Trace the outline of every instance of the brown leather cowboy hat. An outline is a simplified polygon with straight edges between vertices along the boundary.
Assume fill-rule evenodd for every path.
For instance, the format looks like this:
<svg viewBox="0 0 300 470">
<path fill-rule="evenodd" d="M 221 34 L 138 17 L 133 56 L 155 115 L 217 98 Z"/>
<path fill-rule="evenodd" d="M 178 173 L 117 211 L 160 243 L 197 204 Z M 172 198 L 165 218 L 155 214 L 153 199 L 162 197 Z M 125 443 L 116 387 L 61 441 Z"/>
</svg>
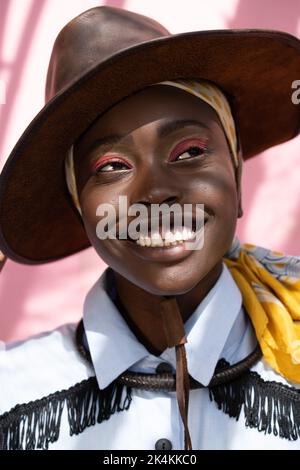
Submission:
<svg viewBox="0 0 300 470">
<path fill-rule="evenodd" d="M 64 162 L 69 147 L 97 117 L 123 98 L 153 83 L 180 78 L 203 78 L 216 83 L 227 95 L 231 103 L 239 131 L 244 160 L 270 147 L 293 138 L 300 130 L 300 107 L 293 104 L 291 98 L 293 81 L 300 78 L 300 41 L 291 35 L 281 32 L 265 30 L 230 30 L 200 31 L 171 35 L 162 25 L 151 19 L 129 11 L 105 6 L 91 9 L 78 16 L 66 25 L 56 38 L 49 66 L 46 87 L 46 104 L 22 135 L 8 159 L 0 177 L 0 249 L 11 259 L 25 263 L 40 263 L 58 259 L 90 246 L 79 214 L 73 204 L 65 183 Z"/>
</svg>

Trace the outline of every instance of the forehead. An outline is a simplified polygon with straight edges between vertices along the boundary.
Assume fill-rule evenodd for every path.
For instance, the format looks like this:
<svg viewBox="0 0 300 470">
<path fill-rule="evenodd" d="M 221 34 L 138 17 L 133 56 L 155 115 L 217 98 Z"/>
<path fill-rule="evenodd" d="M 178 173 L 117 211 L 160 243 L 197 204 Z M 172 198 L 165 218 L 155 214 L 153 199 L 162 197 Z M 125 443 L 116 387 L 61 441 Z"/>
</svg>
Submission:
<svg viewBox="0 0 300 470">
<path fill-rule="evenodd" d="M 213 123 L 217 123 L 221 125 L 217 114 L 213 108 L 197 97 L 180 89 L 171 86 L 161 85 L 154 85 L 146 88 L 128 97 L 116 104 L 106 112 L 99 117 L 81 137 L 78 141 L 81 145 L 90 142 L 91 140 L 99 138 L 99 135 L 104 136 L 112 134 L 128 134 L 150 123 L 163 119 L 173 120 L 186 119 L 194 119 L 199 121 L 208 127 Z"/>
</svg>

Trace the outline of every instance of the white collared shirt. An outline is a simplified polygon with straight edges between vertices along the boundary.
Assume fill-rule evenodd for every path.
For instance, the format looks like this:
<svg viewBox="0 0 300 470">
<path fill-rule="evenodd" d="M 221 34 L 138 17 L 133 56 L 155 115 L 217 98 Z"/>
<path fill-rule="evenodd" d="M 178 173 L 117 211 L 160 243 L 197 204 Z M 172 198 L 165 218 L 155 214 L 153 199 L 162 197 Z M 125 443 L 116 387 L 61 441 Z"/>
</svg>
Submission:
<svg viewBox="0 0 300 470">
<path fill-rule="evenodd" d="M 89 292 L 85 300 L 83 317 L 86 336 L 92 360 L 93 367 L 79 355 L 74 339 L 76 325 L 66 325 L 56 330 L 7 347 L 5 351 L 0 351 L 0 381 L 2 385 L 0 395 L 0 411 L 2 415 L 17 405 L 35 401 L 59 391 L 65 390 L 95 375 L 100 389 L 107 387 L 125 370 L 148 373 L 155 373 L 157 366 L 162 363 L 167 363 L 175 369 L 175 348 L 168 348 L 158 357 L 151 354 L 137 339 L 121 315 L 108 292 L 113 287 L 108 284 L 108 267 Z M 185 324 L 187 339 L 186 350 L 189 375 L 205 386 L 211 381 L 218 359 L 223 358 L 231 364 L 238 362 L 252 352 L 256 344 L 256 338 L 251 324 L 242 306 L 241 294 L 227 267 L 223 263 L 223 270 L 217 282 L 193 313 Z M 183 450 L 183 427 L 177 403 L 175 392 L 159 391 L 147 391 L 133 388 L 131 405 L 128 410 L 116 412 L 108 419 L 87 428 L 79 434 L 70 436 L 67 412 L 63 411 L 58 440 L 49 445 L 49 449 L 83 449 L 128 450 L 135 449 L 154 450 L 158 440 L 167 439 L 175 450 Z M 237 419 L 231 418 L 210 399 L 208 389 L 204 388 L 190 391 L 188 420 L 193 449 L 300 449 L 300 439 L 290 440 L 246 426 L 243 411 Z M 286 381 L 269 367 L 262 358 L 252 369 L 260 381 L 274 381 L 296 389 L 300 387 Z"/>
<path fill-rule="evenodd" d="M 241 310 L 242 302 L 241 294 L 233 280 L 228 269 L 224 263 L 222 272 L 217 282 L 193 313 L 185 324 L 185 328 L 187 339 L 186 350 L 189 373 L 192 377 L 204 385 L 208 384 L 213 375 L 218 359 L 222 356 L 230 362 L 237 362 L 253 351 L 256 341 L 252 327 Z M 88 293 L 85 301 L 83 319 L 89 347 L 95 369 L 97 380 L 100 388 L 104 388 L 124 371 L 130 369 L 139 372 L 154 373 L 159 363 L 166 362 L 172 365 L 175 371 L 176 363 L 174 347 L 166 349 L 159 357 L 149 354 L 148 350 L 138 341 L 117 309 L 106 291 L 105 286 L 106 272 Z M 101 313 L 98 309 L 101 304 Z M 240 331 L 244 333 L 241 338 Z"/>
</svg>

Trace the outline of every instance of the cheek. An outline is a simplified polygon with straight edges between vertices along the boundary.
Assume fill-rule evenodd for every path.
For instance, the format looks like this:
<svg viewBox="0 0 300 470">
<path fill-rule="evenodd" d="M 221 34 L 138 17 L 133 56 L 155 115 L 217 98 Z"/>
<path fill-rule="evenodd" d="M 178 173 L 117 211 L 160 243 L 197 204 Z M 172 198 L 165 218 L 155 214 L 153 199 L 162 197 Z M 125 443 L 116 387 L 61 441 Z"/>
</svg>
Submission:
<svg viewBox="0 0 300 470">
<path fill-rule="evenodd" d="M 101 231 L 104 224 L 105 225 L 109 219 L 113 227 L 118 219 L 118 193 L 115 191 L 111 191 L 107 188 L 103 186 L 93 186 L 91 185 L 84 188 L 80 196 L 80 202 L 82 210 L 85 229 L 90 240 L 93 246 L 97 248 L 97 252 L 100 245 L 105 250 L 106 245 L 110 243 L 110 240 L 102 240 L 97 234 L 97 226 L 102 219 Z"/>
<path fill-rule="evenodd" d="M 216 213 L 221 217 L 223 214 L 223 218 L 237 218 L 237 211 L 238 205 L 237 190 L 236 186 L 235 181 L 228 177 L 226 178 L 216 178 L 215 183 L 214 190 L 211 197 L 214 203 L 216 209 Z"/>
<path fill-rule="evenodd" d="M 238 212 L 238 201 L 236 183 L 234 177 L 229 171 L 218 172 L 214 171 L 198 180 L 194 180 L 190 189 L 190 197 L 193 197 L 193 201 L 204 204 L 204 208 L 210 216 L 210 222 L 206 229 L 205 245 L 209 250 L 213 249 L 216 255 L 224 254 L 229 249 L 235 234 Z"/>
<path fill-rule="evenodd" d="M 98 206 L 103 202 L 104 202 L 100 196 L 99 198 L 99 195 L 97 191 L 87 190 L 83 191 L 80 197 L 80 202 L 84 218 L 87 224 L 93 224 L 97 218 L 96 213 Z"/>
<path fill-rule="evenodd" d="M 94 245 L 97 240 L 96 229 L 97 224 L 100 218 L 97 214 L 97 210 L 101 204 L 108 203 L 107 198 L 104 199 L 102 191 L 98 191 L 94 188 L 89 188 L 85 187 L 80 196 L 80 201 L 83 217 L 83 219 L 86 231 L 91 242 Z"/>
<path fill-rule="evenodd" d="M 216 171 L 208 172 L 200 178 L 195 178 L 190 183 L 188 190 L 190 199 L 192 197 L 193 201 L 207 205 L 208 211 L 214 212 L 217 216 L 224 212 L 229 214 L 234 212 L 237 208 L 238 201 L 236 183 L 233 176 L 230 172 L 222 171 L 224 172 Z"/>
</svg>

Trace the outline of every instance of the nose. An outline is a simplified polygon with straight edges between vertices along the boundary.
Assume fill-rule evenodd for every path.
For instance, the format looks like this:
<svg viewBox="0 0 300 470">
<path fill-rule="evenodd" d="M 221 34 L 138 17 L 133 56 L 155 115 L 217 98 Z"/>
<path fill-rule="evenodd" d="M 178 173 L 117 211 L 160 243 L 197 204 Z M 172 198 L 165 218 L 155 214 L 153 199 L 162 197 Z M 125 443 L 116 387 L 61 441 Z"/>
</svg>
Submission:
<svg viewBox="0 0 300 470">
<path fill-rule="evenodd" d="M 167 197 L 163 197 L 161 194 L 157 194 L 149 193 L 148 197 L 145 199 L 138 201 L 139 204 L 142 204 L 150 208 L 152 203 L 153 204 L 159 204 L 159 205 L 163 204 L 167 204 L 170 206 L 175 203 L 178 203 L 179 198 L 174 195 L 172 196 Z"/>
<path fill-rule="evenodd" d="M 131 196 L 131 203 L 138 204 L 142 204 L 150 208 L 152 204 L 167 204 L 171 206 L 172 204 L 177 203 L 182 199 L 183 193 L 182 189 L 180 186 L 179 182 L 173 179 L 168 175 L 158 170 L 154 174 L 149 172 L 145 172 L 144 175 L 134 182 L 133 190 Z"/>
</svg>

